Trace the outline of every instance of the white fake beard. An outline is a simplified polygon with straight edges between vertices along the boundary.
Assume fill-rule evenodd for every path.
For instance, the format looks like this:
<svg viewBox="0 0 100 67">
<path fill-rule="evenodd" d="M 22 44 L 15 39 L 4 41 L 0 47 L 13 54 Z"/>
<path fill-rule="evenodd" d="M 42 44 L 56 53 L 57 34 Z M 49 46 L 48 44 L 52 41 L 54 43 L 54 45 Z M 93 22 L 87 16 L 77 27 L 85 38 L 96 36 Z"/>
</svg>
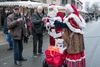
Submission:
<svg viewBox="0 0 100 67">
<path fill-rule="evenodd" d="M 54 11 L 52 11 L 48 13 L 48 16 L 52 18 L 56 16 L 56 12 Z"/>
</svg>

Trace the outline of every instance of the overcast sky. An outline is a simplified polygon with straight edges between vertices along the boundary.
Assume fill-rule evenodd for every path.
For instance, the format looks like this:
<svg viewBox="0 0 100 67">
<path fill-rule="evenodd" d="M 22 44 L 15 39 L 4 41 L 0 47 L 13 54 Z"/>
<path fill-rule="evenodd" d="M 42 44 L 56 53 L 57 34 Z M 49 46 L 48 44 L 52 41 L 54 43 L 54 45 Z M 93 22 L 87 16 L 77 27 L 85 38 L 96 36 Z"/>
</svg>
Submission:
<svg viewBox="0 0 100 67">
<path fill-rule="evenodd" d="M 97 2 L 100 7 L 100 0 L 79 0 L 84 3 L 86 2 L 90 2 L 90 6 L 95 2 Z"/>
<path fill-rule="evenodd" d="M 97 3 L 100 7 L 100 0 L 81 0 L 79 1 L 83 2 L 83 9 L 82 9 L 84 12 L 85 8 L 86 4 L 85 6 L 86 2 L 90 2 L 89 3 L 90 8 L 94 2 L 98 2 Z"/>
<path fill-rule="evenodd" d="M 100 2 L 100 0 L 81 0 L 79 1 L 86 2 Z"/>
</svg>

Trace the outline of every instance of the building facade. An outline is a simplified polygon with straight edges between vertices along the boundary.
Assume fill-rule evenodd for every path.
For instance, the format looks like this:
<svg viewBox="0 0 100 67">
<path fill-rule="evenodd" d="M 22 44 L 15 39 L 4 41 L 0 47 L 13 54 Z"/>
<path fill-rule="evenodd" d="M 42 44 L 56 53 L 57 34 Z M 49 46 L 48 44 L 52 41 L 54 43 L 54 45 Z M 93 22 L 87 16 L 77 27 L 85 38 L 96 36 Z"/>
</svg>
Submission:
<svg viewBox="0 0 100 67">
<path fill-rule="evenodd" d="M 5 7 L 0 6 L 0 30 L 3 26 L 4 22 L 5 15 L 4 17 L 5 13 L 4 10 L 5 12 Z M 29 1 L 27 0 L 0 0 L 0 2 L 11 1 Z"/>
<path fill-rule="evenodd" d="M 77 8 L 78 9 L 82 9 L 82 2 L 79 0 L 39 0 L 42 1 L 44 3 L 50 4 L 54 4 L 58 5 L 63 6 L 66 4 L 74 4 Z"/>
<path fill-rule="evenodd" d="M 0 2 L 7 1 L 27 1 L 40 2 L 48 4 L 55 4 L 60 6 L 64 6 L 66 4 L 71 4 L 71 3 L 75 5 L 77 8 L 81 10 L 82 8 L 82 2 L 79 0 L 0 0 Z M 4 17 L 3 19 L 4 12 L 4 8 L 2 7 L 0 7 L 0 27 L 4 26 L 3 25 L 4 20 L 3 22 Z"/>
</svg>

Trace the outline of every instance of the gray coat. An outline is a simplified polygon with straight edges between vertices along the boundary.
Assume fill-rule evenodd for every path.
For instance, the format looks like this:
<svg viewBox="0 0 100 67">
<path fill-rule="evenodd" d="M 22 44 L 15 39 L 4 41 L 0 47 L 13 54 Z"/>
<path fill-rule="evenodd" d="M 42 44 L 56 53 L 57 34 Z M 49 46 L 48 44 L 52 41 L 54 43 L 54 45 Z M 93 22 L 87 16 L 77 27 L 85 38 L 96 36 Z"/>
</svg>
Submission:
<svg viewBox="0 0 100 67">
<path fill-rule="evenodd" d="M 7 18 L 7 23 L 9 30 L 9 32 L 13 38 L 13 39 L 20 40 L 25 36 L 27 35 L 27 31 L 25 27 L 24 21 L 20 21 L 20 23 L 17 23 L 17 20 L 14 19 L 15 15 L 14 17 L 14 13 L 10 14 Z"/>
<path fill-rule="evenodd" d="M 41 17 L 38 13 L 34 13 L 32 16 L 31 21 L 32 21 L 33 29 L 33 33 L 42 34 L 43 33 L 43 29 L 44 25 L 42 19 L 42 18 L 46 16 L 46 14 L 41 15 Z"/>
</svg>

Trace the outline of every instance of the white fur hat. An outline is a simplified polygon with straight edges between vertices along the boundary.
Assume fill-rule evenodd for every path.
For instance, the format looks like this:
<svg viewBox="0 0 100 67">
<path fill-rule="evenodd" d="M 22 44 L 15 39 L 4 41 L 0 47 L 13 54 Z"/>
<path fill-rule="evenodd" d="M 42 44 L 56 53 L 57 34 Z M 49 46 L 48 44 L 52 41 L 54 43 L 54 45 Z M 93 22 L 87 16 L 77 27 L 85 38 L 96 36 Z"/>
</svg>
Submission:
<svg viewBox="0 0 100 67">
<path fill-rule="evenodd" d="M 67 4 L 66 6 L 65 4 L 65 11 L 68 11 L 72 13 L 73 12 L 74 12 L 73 8 L 72 8 L 71 4 Z"/>
<path fill-rule="evenodd" d="M 55 17 L 58 12 L 58 10 L 56 6 L 54 5 L 56 4 L 50 4 L 48 8 L 48 16 L 53 17 Z"/>
<path fill-rule="evenodd" d="M 51 11 L 55 11 L 57 14 L 58 10 L 56 6 L 55 5 L 55 4 L 50 4 L 48 8 L 48 12 L 50 12 L 50 9 L 54 9 Z"/>
</svg>

